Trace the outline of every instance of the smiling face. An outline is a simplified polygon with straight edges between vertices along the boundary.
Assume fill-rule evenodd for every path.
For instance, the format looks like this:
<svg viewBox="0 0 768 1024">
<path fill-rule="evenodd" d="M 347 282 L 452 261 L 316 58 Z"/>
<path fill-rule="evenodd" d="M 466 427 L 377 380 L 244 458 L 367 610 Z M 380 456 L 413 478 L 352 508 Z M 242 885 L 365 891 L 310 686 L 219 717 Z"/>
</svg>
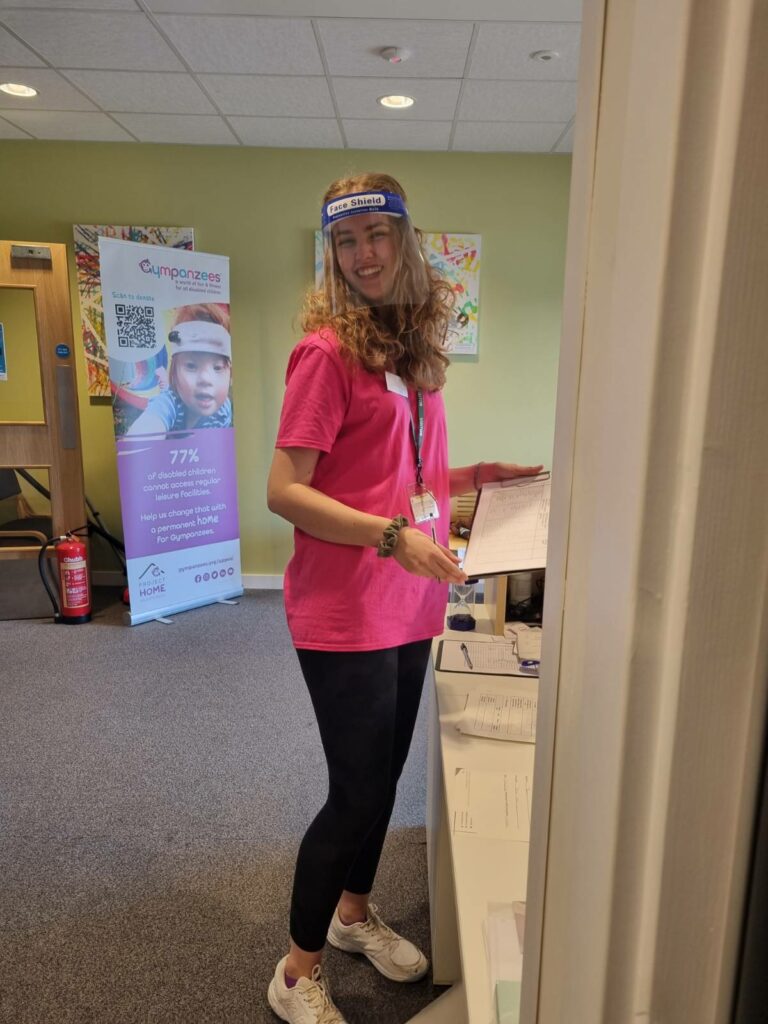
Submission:
<svg viewBox="0 0 768 1024">
<path fill-rule="evenodd" d="M 213 415 L 227 399 L 229 391 L 231 371 L 229 359 L 223 356 L 204 352 L 181 352 L 173 356 L 172 375 L 172 385 L 179 397 L 188 409 L 188 426 L 193 426 L 196 420 Z"/>
<path fill-rule="evenodd" d="M 369 213 L 346 218 L 333 227 L 334 248 L 339 267 L 349 286 L 372 305 L 382 304 L 391 294 L 397 268 L 397 230 L 392 217 L 376 213 Z"/>
</svg>

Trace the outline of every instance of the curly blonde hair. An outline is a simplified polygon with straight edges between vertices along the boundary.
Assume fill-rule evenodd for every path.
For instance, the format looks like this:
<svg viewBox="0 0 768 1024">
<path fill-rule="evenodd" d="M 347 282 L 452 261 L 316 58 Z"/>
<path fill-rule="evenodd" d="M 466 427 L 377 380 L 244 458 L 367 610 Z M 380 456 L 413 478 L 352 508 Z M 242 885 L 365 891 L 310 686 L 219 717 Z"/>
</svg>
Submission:
<svg viewBox="0 0 768 1024">
<path fill-rule="evenodd" d="M 343 355 L 370 372 L 395 371 L 405 382 L 428 391 L 440 390 L 445 382 L 445 372 L 450 360 L 446 357 L 445 340 L 454 298 L 450 285 L 438 276 L 426 259 L 413 257 L 409 246 L 399 245 L 400 260 L 396 277 L 397 285 L 392 305 L 378 307 L 356 307 L 354 301 L 346 301 L 350 290 L 336 262 L 334 274 L 326 265 L 323 288 L 308 292 L 300 319 L 304 332 L 330 330 L 339 339 Z M 357 192 L 386 191 L 396 194 L 406 201 L 405 191 L 395 179 L 385 174 L 366 172 L 337 179 L 328 188 L 323 199 L 324 204 L 337 197 Z M 404 302 L 404 296 L 423 295 L 420 301 Z M 404 226 L 399 218 L 393 218 L 401 234 Z M 335 253 L 326 252 L 326 261 L 336 260 Z M 345 311 L 335 314 L 331 312 L 336 305 Z M 416 229 L 419 246 L 423 235 Z M 342 293 L 334 296 L 333 287 Z"/>
</svg>

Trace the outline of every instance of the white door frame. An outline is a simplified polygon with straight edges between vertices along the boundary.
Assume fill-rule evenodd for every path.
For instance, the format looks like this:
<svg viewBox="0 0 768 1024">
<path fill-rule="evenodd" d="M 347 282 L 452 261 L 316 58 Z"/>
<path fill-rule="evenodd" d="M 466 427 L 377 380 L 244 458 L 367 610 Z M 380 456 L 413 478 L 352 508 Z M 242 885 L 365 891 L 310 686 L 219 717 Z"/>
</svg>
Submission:
<svg viewBox="0 0 768 1024">
<path fill-rule="evenodd" d="M 723 1024 L 729 1020 L 765 718 L 768 671 L 768 219 L 765 198 L 768 175 L 768 4 L 757 0 L 585 0 L 583 59 L 575 145 L 555 447 L 550 553 L 548 566 L 521 1022 L 607 1024 L 638 1019 Z"/>
</svg>

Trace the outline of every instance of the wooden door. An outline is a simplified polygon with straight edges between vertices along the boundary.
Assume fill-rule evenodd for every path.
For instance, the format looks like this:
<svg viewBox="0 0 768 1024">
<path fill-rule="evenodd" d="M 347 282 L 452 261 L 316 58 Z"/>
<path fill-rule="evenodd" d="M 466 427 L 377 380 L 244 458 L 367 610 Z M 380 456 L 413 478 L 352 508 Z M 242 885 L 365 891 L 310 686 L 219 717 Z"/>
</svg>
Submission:
<svg viewBox="0 0 768 1024">
<path fill-rule="evenodd" d="M 0 419 L 0 467 L 47 468 L 51 495 L 52 530 L 56 536 L 86 524 L 86 516 L 75 369 L 71 310 L 66 251 L 66 245 L 0 241 L 0 289 L 26 290 L 33 296 L 42 396 L 42 417 Z M 0 557 L 36 557 L 37 549 L 15 547 L 0 549 Z M 13 386 L 10 368 L 5 387 Z M 21 383 L 26 387 L 34 387 L 28 380 Z"/>
</svg>

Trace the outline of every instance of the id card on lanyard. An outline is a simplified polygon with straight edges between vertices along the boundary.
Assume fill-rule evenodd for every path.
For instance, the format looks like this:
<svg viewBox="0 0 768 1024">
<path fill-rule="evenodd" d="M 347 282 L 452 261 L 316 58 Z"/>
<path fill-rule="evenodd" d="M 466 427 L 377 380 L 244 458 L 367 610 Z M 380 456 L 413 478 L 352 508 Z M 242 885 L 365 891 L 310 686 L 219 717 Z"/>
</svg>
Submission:
<svg viewBox="0 0 768 1024">
<path fill-rule="evenodd" d="M 425 483 L 423 476 L 423 467 L 422 452 L 424 433 L 424 401 L 423 392 L 419 389 L 417 395 L 418 428 L 411 413 L 411 436 L 414 444 L 416 459 L 416 482 L 408 487 L 410 504 L 415 524 L 429 522 L 433 524 L 440 516 L 439 507 L 432 488 Z M 432 535 L 435 540 L 434 528 L 432 524 Z"/>
<path fill-rule="evenodd" d="M 423 393 L 420 389 L 416 392 L 417 402 L 418 427 L 414 423 L 407 386 L 399 376 L 387 371 L 385 375 L 387 389 L 391 392 L 398 394 L 409 400 L 410 432 L 415 451 L 416 461 L 416 482 L 408 486 L 409 501 L 413 517 L 414 523 L 433 522 L 440 517 L 439 508 L 433 490 L 424 483 L 422 452 L 425 422 Z M 434 539 L 434 525 L 431 531 Z"/>
</svg>

